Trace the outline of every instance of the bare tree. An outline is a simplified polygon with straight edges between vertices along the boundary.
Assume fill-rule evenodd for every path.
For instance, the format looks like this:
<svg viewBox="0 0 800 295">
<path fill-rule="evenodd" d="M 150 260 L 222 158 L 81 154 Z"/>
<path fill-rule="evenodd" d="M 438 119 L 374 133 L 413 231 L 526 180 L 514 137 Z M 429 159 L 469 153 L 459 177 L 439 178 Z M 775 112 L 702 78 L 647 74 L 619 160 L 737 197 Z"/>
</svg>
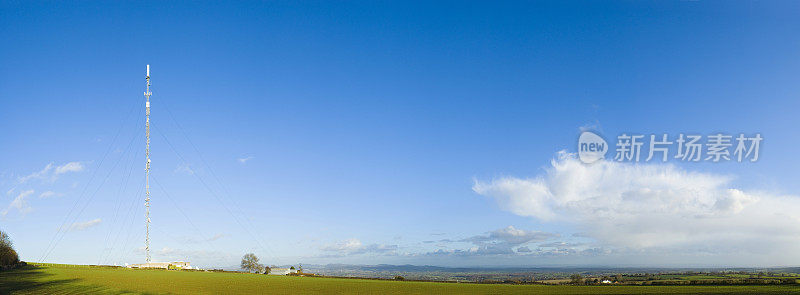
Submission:
<svg viewBox="0 0 800 295">
<path fill-rule="evenodd" d="M 258 272 L 262 270 L 264 266 L 259 263 L 259 259 L 255 254 L 251 253 L 246 253 L 243 257 L 240 265 L 241 269 L 245 270 L 249 272 Z"/>
</svg>

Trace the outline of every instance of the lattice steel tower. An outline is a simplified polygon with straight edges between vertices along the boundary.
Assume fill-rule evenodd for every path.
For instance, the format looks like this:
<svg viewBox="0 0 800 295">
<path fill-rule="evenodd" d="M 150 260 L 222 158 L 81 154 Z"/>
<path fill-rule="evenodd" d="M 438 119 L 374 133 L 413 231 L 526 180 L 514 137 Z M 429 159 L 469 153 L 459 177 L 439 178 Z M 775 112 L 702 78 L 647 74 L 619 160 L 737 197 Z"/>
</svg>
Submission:
<svg viewBox="0 0 800 295">
<path fill-rule="evenodd" d="M 145 129 L 146 137 L 146 163 L 145 172 L 146 176 L 145 191 L 146 196 L 145 200 L 146 214 L 146 236 L 145 241 L 146 259 L 146 263 L 151 263 L 150 246 L 150 239 L 149 235 L 150 227 L 150 193 L 149 189 L 150 167 L 150 124 L 149 120 L 150 114 L 150 100 L 151 93 L 149 89 L 150 85 L 150 69 L 148 63 L 146 73 L 146 91 L 143 93 L 146 98 L 146 120 L 145 124 L 146 130 Z"/>
</svg>

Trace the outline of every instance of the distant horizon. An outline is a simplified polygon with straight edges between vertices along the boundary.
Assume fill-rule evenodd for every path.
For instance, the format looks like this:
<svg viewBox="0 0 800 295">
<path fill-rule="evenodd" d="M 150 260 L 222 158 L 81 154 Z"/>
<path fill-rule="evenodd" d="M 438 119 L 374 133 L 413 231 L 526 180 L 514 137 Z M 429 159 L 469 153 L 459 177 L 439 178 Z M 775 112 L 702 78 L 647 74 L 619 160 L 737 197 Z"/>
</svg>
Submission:
<svg viewBox="0 0 800 295">
<path fill-rule="evenodd" d="M 509 265 L 505 266 L 501 265 L 450 266 L 432 265 L 408 264 L 352 264 L 342 263 L 312 264 L 300 263 L 305 267 L 315 268 L 324 267 L 407 267 L 430 268 L 455 269 L 493 269 L 504 270 L 525 269 L 529 270 L 536 269 L 665 269 L 686 270 L 709 269 L 788 269 L 796 268 L 800 269 L 800 265 L 786 265 L 782 266 L 778 265 L 770 266 L 697 266 L 641 265 L 537 265 Z M 230 265 L 226 266 L 218 265 L 213 266 L 202 266 L 202 268 L 209 269 L 240 270 L 239 265 Z M 299 264 L 266 264 L 266 266 L 287 267 L 296 266 Z M 156 262 L 172 262 L 170 261 L 153 261 Z M 126 266 L 124 265 L 107 265 L 110 266 Z"/>
</svg>

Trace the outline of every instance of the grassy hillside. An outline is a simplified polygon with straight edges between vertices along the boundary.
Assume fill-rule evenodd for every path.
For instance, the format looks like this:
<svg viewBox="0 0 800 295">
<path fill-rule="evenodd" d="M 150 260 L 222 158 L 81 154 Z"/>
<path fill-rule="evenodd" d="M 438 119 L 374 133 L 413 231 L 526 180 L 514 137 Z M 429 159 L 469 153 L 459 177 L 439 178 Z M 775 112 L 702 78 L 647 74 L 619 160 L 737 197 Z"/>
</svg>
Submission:
<svg viewBox="0 0 800 295">
<path fill-rule="evenodd" d="M 566 286 L 470 284 L 394 281 L 301 277 L 270 276 L 250 274 L 152 270 L 132 270 L 128 269 L 61 265 L 29 266 L 21 269 L 0 272 L 0 294 L 50 294 L 91 293 L 114 294 L 133 293 L 218 294 L 222 293 L 237 294 L 254 294 L 259 293 L 282 294 L 468 294 L 695 294 L 700 293 L 713 294 L 782 293 L 800 294 L 800 288 L 793 286 Z"/>
</svg>

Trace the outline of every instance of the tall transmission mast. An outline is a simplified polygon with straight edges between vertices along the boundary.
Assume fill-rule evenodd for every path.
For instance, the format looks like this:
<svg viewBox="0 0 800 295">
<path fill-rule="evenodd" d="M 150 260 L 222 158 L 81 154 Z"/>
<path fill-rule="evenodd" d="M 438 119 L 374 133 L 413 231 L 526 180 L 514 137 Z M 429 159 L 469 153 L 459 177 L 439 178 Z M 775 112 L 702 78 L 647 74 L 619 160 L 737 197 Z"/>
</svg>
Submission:
<svg viewBox="0 0 800 295">
<path fill-rule="evenodd" d="M 150 100 L 151 93 L 149 89 L 150 85 L 150 68 L 148 63 L 146 73 L 146 92 L 143 93 L 146 98 L 146 163 L 145 171 L 146 177 L 145 189 L 146 197 L 145 201 L 146 213 L 146 236 L 145 241 L 146 263 L 151 263 L 150 246 L 150 239 L 149 235 L 150 227 L 150 193 L 149 189 L 150 167 L 150 125 L 149 121 L 150 113 Z"/>
</svg>

